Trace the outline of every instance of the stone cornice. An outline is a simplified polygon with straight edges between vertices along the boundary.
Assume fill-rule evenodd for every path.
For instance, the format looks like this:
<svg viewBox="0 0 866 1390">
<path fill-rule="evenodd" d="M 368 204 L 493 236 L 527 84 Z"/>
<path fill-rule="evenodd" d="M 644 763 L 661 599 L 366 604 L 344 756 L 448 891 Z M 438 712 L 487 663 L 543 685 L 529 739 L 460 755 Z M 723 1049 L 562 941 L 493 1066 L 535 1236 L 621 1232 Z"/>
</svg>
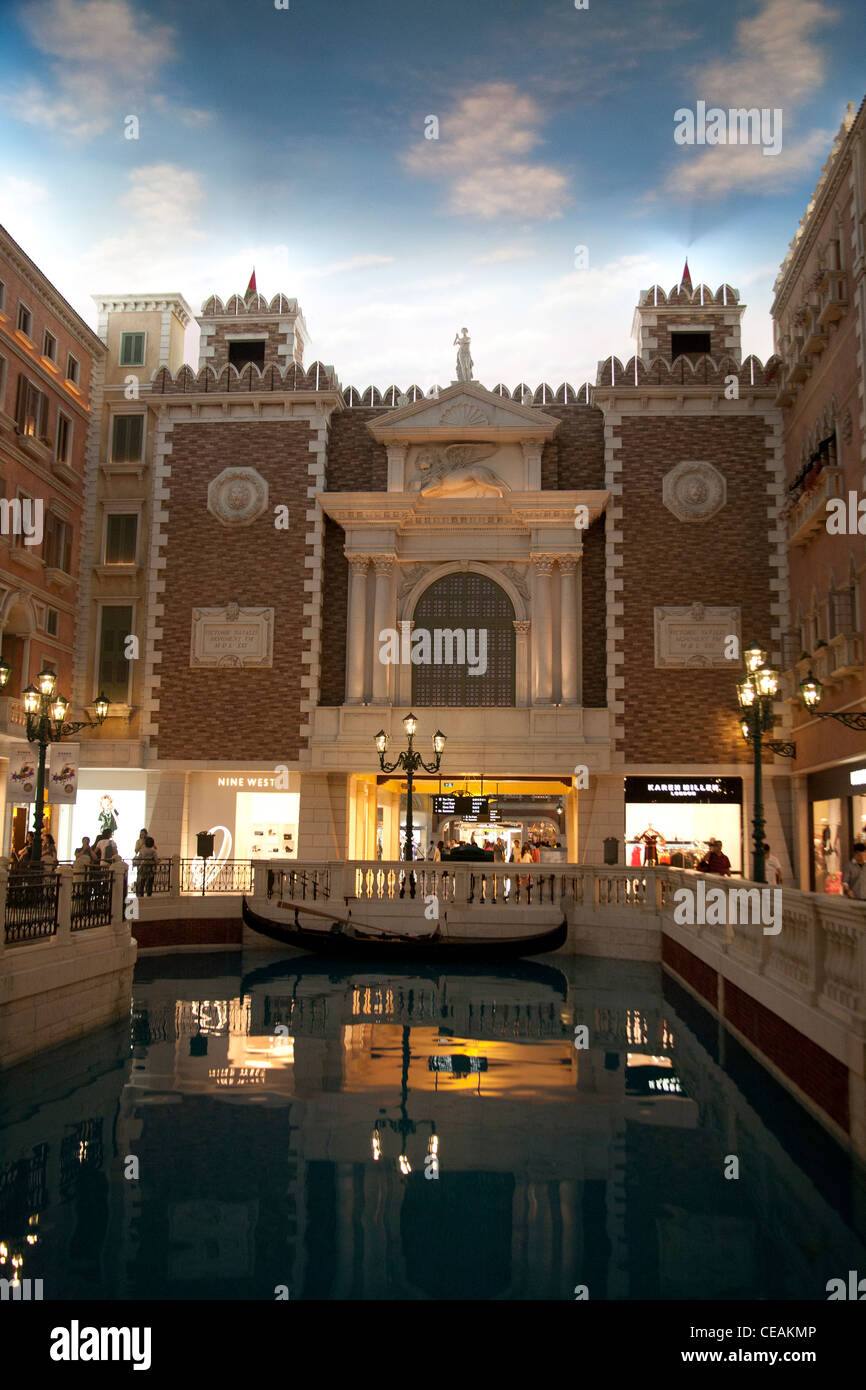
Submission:
<svg viewBox="0 0 866 1390">
<path fill-rule="evenodd" d="M 99 314 L 123 312 L 166 312 L 171 310 L 185 329 L 192 321 L 194 316 L 191 308 L 180 293 L 162 293 L 162 294 L 142 295 L 131 294 L 103 295 L 95 294 L 91 296 L 96 304 Z"/>
<path fill-rule="evenodd" d="M 400 530 L 463 527 L 526 530 L 539 524 L 573 526 L 576 505 L 587 506 L 590 525 L 603 513 L 611 495 L 605 490 L 570 490 L 561 492 L 527 493 L 509 492 L 504 498 L 457 498 L 423 499 L 419 494 L 375 493 L 317 493 L 317 500 L 325 513 L 345 530 L 358 527 Z"/>
<path fill-rule="evenodd" d="M 105 346 L 100 338 L 85 322 L 19 246 L 9 235 L 5 228 L 0 227 L 0 251 L 57 318 L 86 350 L 96 357 L 105 353 Z"/>
<path fill-rule="evenodd" d="M 819 234 L 828 205 L 832 202 L 850 165 L 854 143 L 858 137 L 863 138 L 864 115 L 866 104 L 864 100 L 855 116 L 846 113 L 794 237 L 790 244 L 773 287 L 774 298 L 769 312 L 775 321 L 781 316 L 795 286 L 805 261 L 812 250 Z"/>
</svg>

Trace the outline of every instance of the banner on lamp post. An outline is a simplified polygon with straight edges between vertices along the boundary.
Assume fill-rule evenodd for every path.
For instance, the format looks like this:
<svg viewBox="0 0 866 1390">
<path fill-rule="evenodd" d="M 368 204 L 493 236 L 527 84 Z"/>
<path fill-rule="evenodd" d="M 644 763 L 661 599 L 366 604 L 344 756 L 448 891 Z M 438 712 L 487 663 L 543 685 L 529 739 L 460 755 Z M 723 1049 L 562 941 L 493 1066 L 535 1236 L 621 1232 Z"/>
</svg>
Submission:
<svg viewBox="0 0 866 1390">
<path fill-rule="evenodd" d="M 64 804 L 73 805 L 77 799 L 80 745 L 76 743 L 61 743 L 52 745 L 50 752 L 50 763 L 46 778 L 45 799 L 47 804 L 54 805 Z"/>
<path fill-rule="evenodd" d="M 30 748 L 10 752 L 7 777 L 7 800 L 13 804 L 34 803 L 36 795 L 37 765 L 37 754 Z"/>
</svg>

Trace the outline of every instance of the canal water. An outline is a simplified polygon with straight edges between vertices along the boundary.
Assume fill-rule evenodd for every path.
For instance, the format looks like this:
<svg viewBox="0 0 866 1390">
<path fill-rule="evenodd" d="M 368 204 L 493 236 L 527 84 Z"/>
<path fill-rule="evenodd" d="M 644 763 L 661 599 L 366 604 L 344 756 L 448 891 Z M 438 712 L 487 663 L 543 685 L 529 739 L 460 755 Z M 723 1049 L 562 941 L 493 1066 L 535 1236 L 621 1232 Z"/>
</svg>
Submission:
<svg viewBox="0 0 866 1390">
<path fill-rule="evenodd" d="M 553 957 L 508 968 L 443 975 L 415 967 L 374 973 L 298 957 L 207 953 L 142 958 L 137 965 L 131 1017 L 4 1074 L 0 1110 L 0 1275 L 43 1280 L 44 1299 L 447 1300 L 827 1299 L 827 1281 L 866 1269 L 866 1182 L 838 1145 L 704 1009 L 653 965 Z"/>
</svg>

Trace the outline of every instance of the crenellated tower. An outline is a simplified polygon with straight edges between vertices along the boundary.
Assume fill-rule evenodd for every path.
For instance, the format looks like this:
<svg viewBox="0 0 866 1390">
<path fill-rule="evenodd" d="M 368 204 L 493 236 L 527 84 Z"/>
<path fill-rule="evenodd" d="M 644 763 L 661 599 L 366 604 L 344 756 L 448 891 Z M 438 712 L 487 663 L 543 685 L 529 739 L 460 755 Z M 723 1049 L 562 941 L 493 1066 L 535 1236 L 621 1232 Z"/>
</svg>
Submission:
<svg viewBox="0 0 866 1390">
<path fill-rule="evenodd" d="M 217 374 L 229 363 L 240 371 L 251 362 L 261 370 L 274 365 L 284 369 L 294 363 L 303 368 L 304 351 L 311 339 L 297 301 L 279 293 L 268 302 L 256 289 L 254 273 L 245 295 L 234 294 L 225 305 L 216 294 L 207 300 L 197 321 L 201 329 L 199 367 L 210 366 Z"/>
<path fill-rule="evenodd" d="M 717 361 L 726 355 L 741 363 L 741 322 L 746 306 L 740 303 L 739 292 L 726 283 L 713 292 L 704 283 L 693 288 L 687 260 L 680 283 L 666 293 L 658 284 L 641 292 L 632 327 L 632 335 L 637 341 L 639 355 L 647 367 L 656 357 L 671 361 L 684 355 L 694 359 L 706 353 Z"/>
</svg>

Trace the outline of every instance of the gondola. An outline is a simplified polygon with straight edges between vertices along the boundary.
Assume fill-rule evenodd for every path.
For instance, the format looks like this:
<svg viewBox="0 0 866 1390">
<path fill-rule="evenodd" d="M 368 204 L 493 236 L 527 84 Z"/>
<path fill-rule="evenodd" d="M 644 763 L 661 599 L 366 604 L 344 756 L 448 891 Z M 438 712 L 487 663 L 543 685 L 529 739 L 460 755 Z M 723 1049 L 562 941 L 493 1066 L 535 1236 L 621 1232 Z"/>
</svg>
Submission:
<svg viewBox="0 0 866 1390">
<path fill-rule="evenodd" d="M 383 961 L 435 962 L 442 965 L 467 962 L 494 962 L 544 954 L 559 949 L 566 942 L 568 927 L 564 918 L 558 927 L 531 935 L 502 939 L 463 937 L 450 937 L 438 930 L 426 936 L 407 937 L 385 931 L 367 929 L 344 918 L 300 905 L 294 908 L 294 922 L 285 924 L 253 911 L 244 896 L 242 904 L 243 921 L 251 929 L 272 940 L 323 957 L 334 957 Z M 302 927 L 298 918 L 301 911 L 331 922 L 329 930 Z"/>
<path fill-rule="evenodd" d="M 437 986 L 444 980 L 467 980 L 481 984 L 488 980 L 513 982 L 545 987 L 566 1001 L 569 980 L 558 967 L 526 959 L 509 962 L 463 960 L 459 961 L 449 962 L 447 975 L 435 960 L 431 963 L 424 959 L 413 961 L 389 961 L 387 976 L 383 977 L 377 967 L 377 978 L 397 981 L 408 980 Z M 362 964 L 356 959 L 338 959 L 322 956 L 318 951 L 316 955 L 307 954 L 282 957 L 247 971 L 241 977 L 240 994 L 287 980 L 326 980 L 332 984 L 344 984 L 366 979 Z"/>
</svg>

